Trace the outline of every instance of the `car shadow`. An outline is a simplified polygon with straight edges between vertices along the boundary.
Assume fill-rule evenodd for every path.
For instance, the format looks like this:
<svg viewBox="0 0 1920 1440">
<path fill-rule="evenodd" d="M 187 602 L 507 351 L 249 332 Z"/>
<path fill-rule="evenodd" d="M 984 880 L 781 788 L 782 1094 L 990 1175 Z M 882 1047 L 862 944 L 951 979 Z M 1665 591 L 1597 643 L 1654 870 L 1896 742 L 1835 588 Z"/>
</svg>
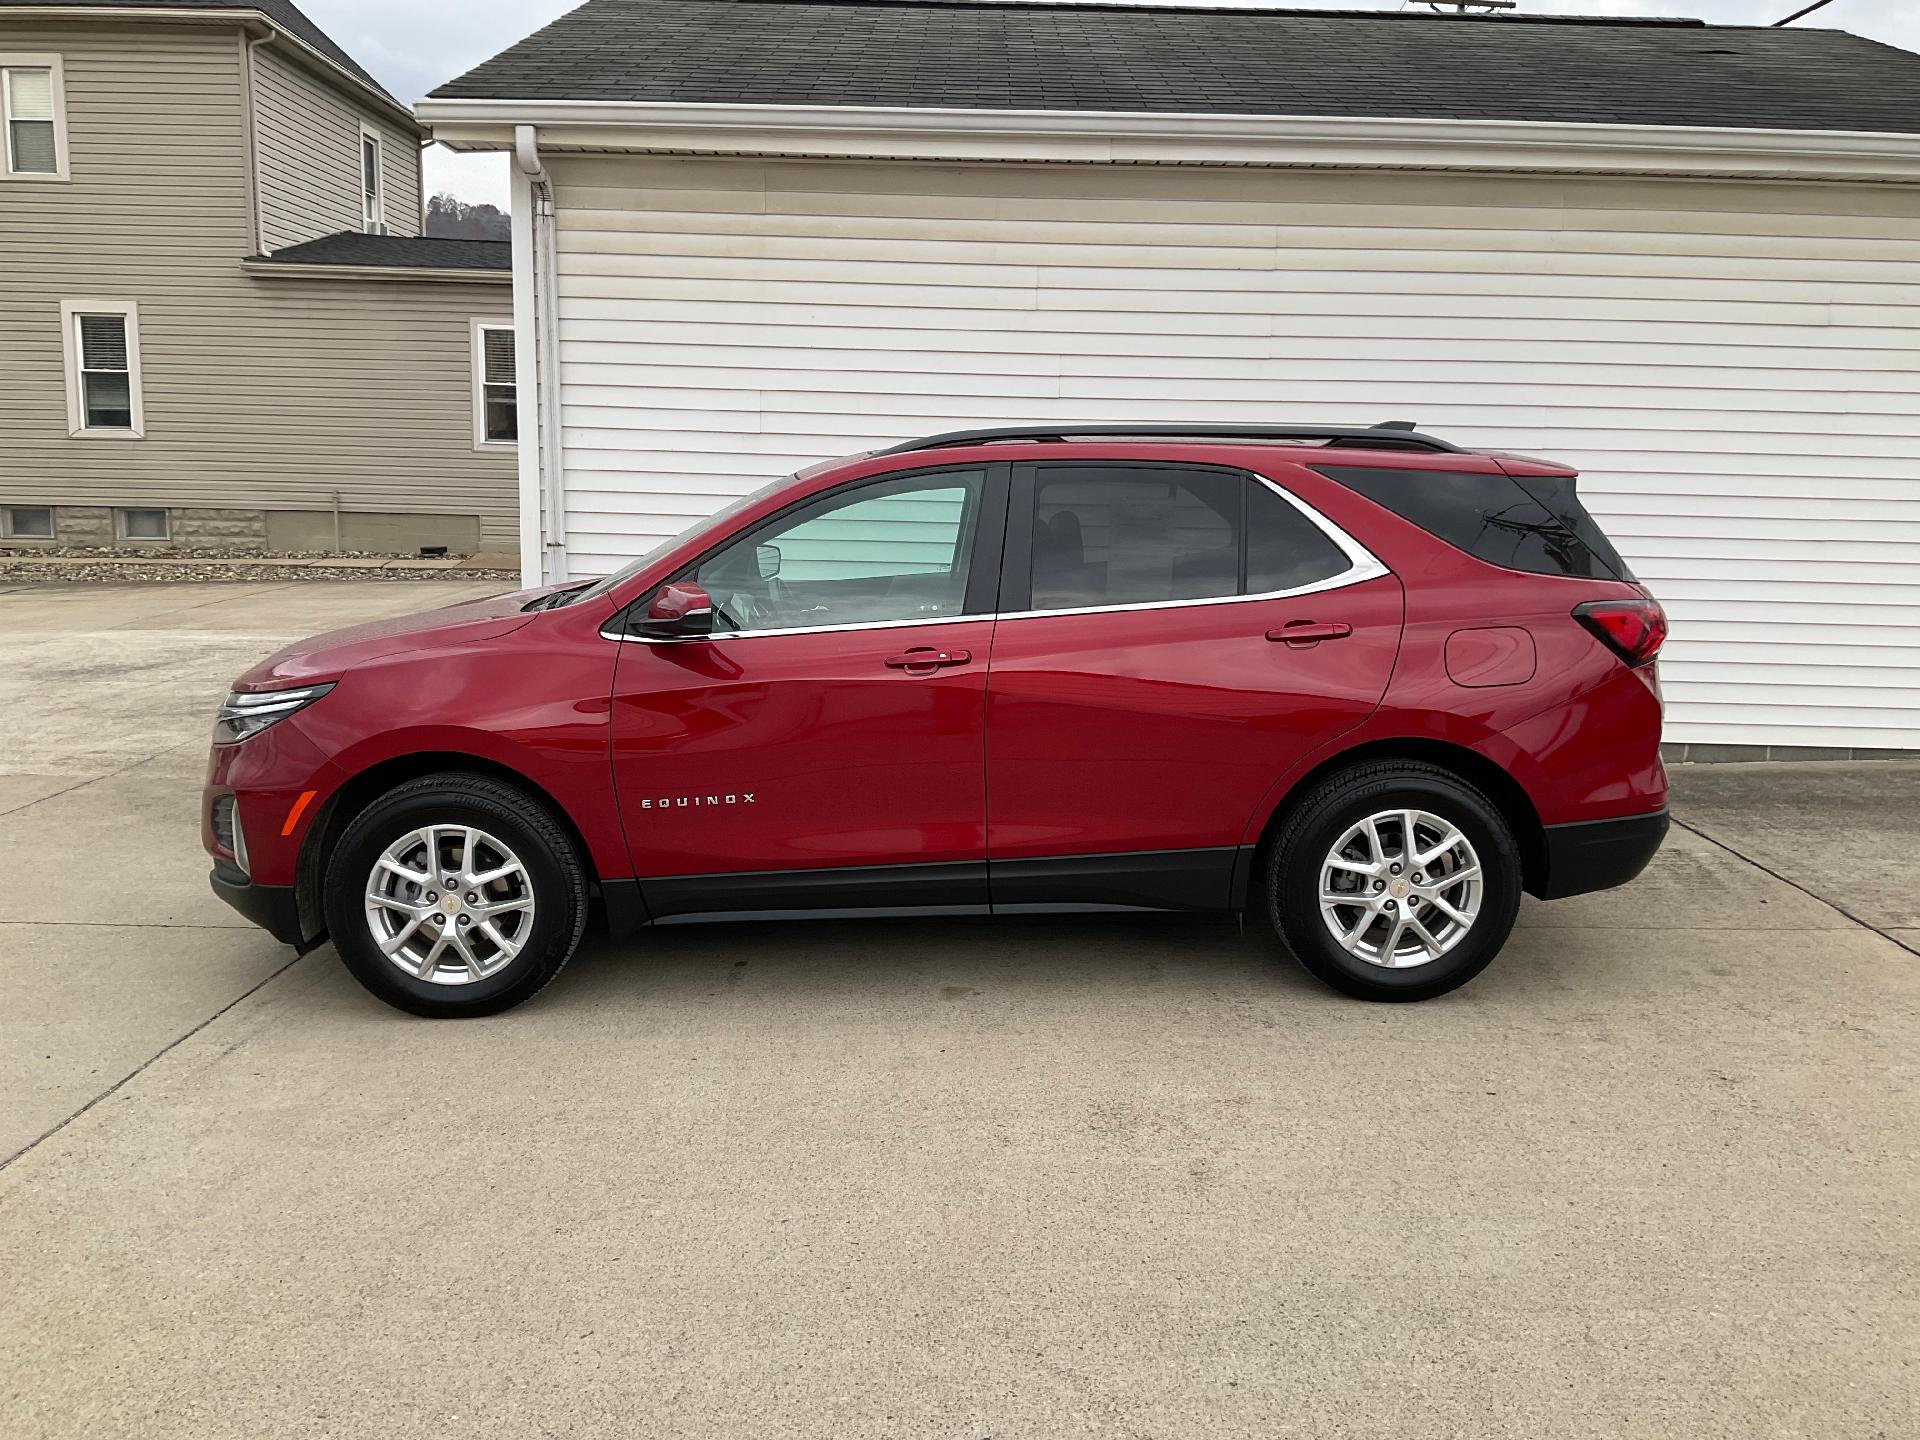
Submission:
<svg viewBox="0 0 1920 1440">
<path fill-rule="evenodd" d="M 1558 990 L 1568 984 L 1562 940 L 1552 932 L 1517 930 L 1494 964 L 1462 989 L 1414 1007 L 1370 1005 L 1338 994 L 1307 973 L 1256 919 L 1143 912 L 1028 916 L 735 921 L 651 927 L 616 941 L 592 930 L 561 976 L 512 1015 L 618 1014 L 640 1016 L 671 1009 L 736 1005 L 743 1018 L 773 1004 L 826 1017 L 882 1010 L 919 1000 L 958 1005 L 1016 1000 L 1074 1005 L 1097 999 L 1103 1006 L 1273 1003 L 1280 1012 L 1346 1008 L 1357 1015 L 1461 1004 L 1498 1004 L 1542 987 Z M 364 1000 L 367 1012 L 412 1021 L 360 991 L 328 945 L 317 953 L 329 972 L 292 1003 L 317 1009 Z"/>
</svg>

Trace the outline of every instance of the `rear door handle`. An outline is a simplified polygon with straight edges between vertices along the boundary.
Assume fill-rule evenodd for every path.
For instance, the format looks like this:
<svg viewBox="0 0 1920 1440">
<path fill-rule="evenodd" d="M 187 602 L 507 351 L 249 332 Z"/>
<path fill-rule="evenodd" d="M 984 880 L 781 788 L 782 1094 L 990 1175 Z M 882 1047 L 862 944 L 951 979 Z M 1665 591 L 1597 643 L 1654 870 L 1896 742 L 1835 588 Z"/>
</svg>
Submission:
<svg viewBox="0 0 1920 1440">
<path fill-rule="evenodd" d="M 1348 637 L 1352 632 L 1351 624 L 1341 622 L 1317 622 L 1297 620 L 1266 632 L 1266 640 L 1285 643 L 1296 648 L 1306 648 L 1323 640 L 1333 640 Z"/>
<path fill-rule="evenodd" d="M 888 667 L 909 670 L 927 670 L 969 664 L 972 658 L 970 651 L 962 649 L 948 651 L 927 647 L 914 647 L 905 652 L 888 657 L 885 662 Z"/>
</svg>

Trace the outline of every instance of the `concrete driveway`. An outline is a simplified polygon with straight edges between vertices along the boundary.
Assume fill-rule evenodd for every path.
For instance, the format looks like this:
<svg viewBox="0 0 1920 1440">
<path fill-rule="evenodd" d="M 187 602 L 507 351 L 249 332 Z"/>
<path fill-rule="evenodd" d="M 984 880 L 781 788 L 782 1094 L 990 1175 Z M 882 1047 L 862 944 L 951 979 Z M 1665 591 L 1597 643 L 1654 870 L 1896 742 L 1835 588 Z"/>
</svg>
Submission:
<svg viewBox="0 0 1920 1440">
<path fill-rule="evenodd" d="M 1417 1007 L 1344 1002 L 1230 922 L 1168 918 L 692 927 L 585 954 L 535 1003 L 495 1020 L 433 1025 L 367 998 L 325 948 L 299 962 L 209 896 L 196 837 L 197 792 L 211 711 L 231 674 L 295 634 L 472 594 L 471 585 L 315 583 L 0 592 L 0 1161 L 0 1410 L 8 1436 L 1035 1436 L 1903 1436 L 1917 1433 L 1920 968 L 1914 888 L 1920 766 L 1698 768 L 1680 776 L 1673 842 L 1631 889 L 1527 910 L 1507 954 L 1463 992 Z"/>
</svg>

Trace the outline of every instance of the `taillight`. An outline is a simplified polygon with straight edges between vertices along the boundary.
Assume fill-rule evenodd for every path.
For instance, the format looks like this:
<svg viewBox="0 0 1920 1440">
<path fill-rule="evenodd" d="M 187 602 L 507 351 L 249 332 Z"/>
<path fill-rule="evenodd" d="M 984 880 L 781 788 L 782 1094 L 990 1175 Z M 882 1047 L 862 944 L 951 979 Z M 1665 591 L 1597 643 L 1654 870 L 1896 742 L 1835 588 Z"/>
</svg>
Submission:
<svg viewBox="0 0 1920 1440">
<path fill-rule="evenodd" d="M 1653 660 L 1668 634 L 1668 623 L 1662 607 L 1653 599 L 1617 599 L 1586 602 L 1574 608 L 1572 616 L 1631 667 L 1637 667 Z"/>
</svg>

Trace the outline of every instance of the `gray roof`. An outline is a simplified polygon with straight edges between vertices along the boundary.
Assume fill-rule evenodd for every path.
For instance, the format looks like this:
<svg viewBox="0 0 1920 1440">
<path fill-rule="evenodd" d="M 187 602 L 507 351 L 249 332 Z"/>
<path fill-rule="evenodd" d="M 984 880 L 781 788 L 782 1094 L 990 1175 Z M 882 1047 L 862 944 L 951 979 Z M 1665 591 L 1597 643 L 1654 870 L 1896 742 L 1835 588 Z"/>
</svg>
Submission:
<svg viewBox="0 0 1920 1440">
<path fill-rule="evenodd" d="M 257 263 L 292 265 L 357 266 L 433 270 L 448 269 L 509 271 L 511 267 L 511 242 L 425 237 L 382 236 L 346 231 L 250 258 Z"/>
<path fill-rule="evenodd" d="M 432 97 L 1438 118 L 1920 132 L 1920 56 L 1834 30 L 1706 26 L 1698 21 L 1513 14 L 1459 17 L 1420 12 L 1211 9 L 1099 4 L 1016 4 L 993 0 L 591 0 L 434 93 Z"/>
<path fill-rule="evenodd" d="M 290 0 L 0 0 L 0 10 L 20 6 L 60 6 L 79 9 L 92 8 L 259 12 L 278 28 L 296 37 L 390 99 L 394 98 L 362 67 L 311 20 Z"/>
</svg>

